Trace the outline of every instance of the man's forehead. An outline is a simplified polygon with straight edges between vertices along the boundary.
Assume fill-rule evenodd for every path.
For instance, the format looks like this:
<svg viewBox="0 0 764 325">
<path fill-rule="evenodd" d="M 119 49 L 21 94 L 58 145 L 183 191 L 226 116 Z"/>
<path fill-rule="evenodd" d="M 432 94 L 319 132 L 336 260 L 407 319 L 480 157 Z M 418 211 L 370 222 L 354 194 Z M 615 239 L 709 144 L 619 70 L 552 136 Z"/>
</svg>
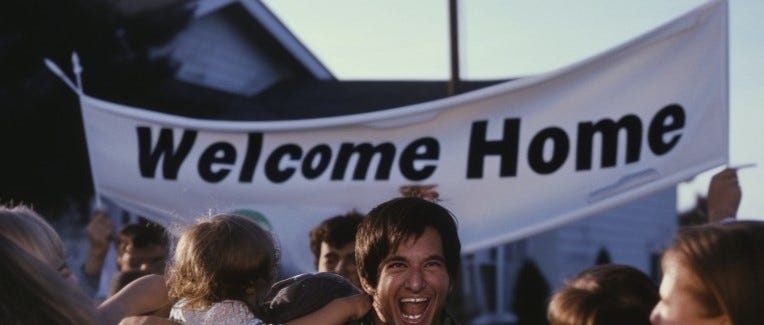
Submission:
<svg viewBox="0 0 764 325">
<path fill-rule="evenodd" d="M 329 243 L 325 241 L 324 240 L 321 244 L 321 250 L 340 252 L 349 251 L 354 251 L 355 249 L 355 242 L 353 241 L 346 244 L 340 247 L 334 246 Z"/>
<path fill-rule="evenodd" d="M 382 264 L 383 264 L 395 261 L 409 261 L 415 256 L 411 256 L 404 254 L 392 254 L 383 260 Z M 435 261 L 446 262 L 445 258 L 443 254 L 432 254 L 428 255 L 424 255 L 421 259 L 423 261 Z"/>
<path fill-rule="evenodd" d="M 168 252 L 167 248 L 161 245 L 150 245 L 142 247 L 136 247 L 132 245 L 127 245 L 125 248 L 125 252 L 134 255 L 160 255 L 167 254 Z"/>
<path fill-rule="evenodd" d="M 413 234 L 409 235 L 399 242 L 391 250 L 388 258 L 395 255 L 401 255 L 401 253 L 413 250 L 422 250 L 427 249 L 427 255 L 437 255 L 444 256 L 442 238 L 439 232 L 435 229 L 431 227 L 427 227 L 423 233 L 419 235 Z"/>
</svg>

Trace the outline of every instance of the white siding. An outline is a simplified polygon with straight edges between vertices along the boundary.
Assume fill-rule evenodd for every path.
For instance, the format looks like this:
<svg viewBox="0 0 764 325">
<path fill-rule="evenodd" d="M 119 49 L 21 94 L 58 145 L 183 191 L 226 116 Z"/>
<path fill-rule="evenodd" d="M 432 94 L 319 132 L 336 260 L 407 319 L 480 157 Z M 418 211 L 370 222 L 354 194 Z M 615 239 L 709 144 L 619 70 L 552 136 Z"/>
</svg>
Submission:
<svg viewBox="0 0 764 325">
<path fill-rule="evenodd" d="M 224 17 L 222 13 L 218 11 L 190 22 L 188 28 L 177 37 L 172 44 L 173 52 L 172 57 L 181 64 L 176 76 L 181 80 L 199 85 L 233 93 L 245 95 L 252 95 L 270 86 L 287 75 L 288 71 L 272 60 L 261 50 L 256 47 L 251 39 Z"/>
<path fill-rule="evenodd" d="M 651 254 L 660 252 L 670 240 L 677 229 L 676 190 L 672 188 L 601 214 L 572 223 L 555 230 L 549 231 L 517 242 L 506 244 L 504 258 L 495 256 L 490 249 L 478 251 L 465 261 L 464 269 L 465 279 L 469 284 L 465 286 L 466 306 L 467 311 L 478 315 L 471 322 L 476 325 L 487 324 L 511 324 L 514 316 L 508 307 L 511 303 L 518 271 L 526 257 L 534 260 L 542 271 L 552 291 L 556 290 L 566 279 L 594 265 L 597 255 L 601 248 L 606 248 L 610 255 L 612 263 L 631 265 L 650 275 L 651 261 Z M 503 264 L 503 274 L 498 274 L 493 279 L 482 279 L 477 271 L 482 267 L 494 267 L 500 269 L 499 264 Z M 504 288 L 498 288 L 496 293 L 504 297 L 488 297 L 487 287 L 494 287 L 503 280 Z M 489 300 L 507 302 L 500 306 L 491 306 Z"/>
<path fill-rule="evenodd" d="M 557 252 L 555 272 L 549 272 L 550 282 L 553 286 L 559 286 L 565 278 L 572 276 L 584 269 L 593 265 L 600 248 L 606 248 L 609 252 L 613 263 L 626 264 L 636 267 L 649 274 L 651 254 L 658 252 L 666 245 L 677 228 L 676 198 L 675 189 L 671 189 L 604 213 L 602 215 L 579 221 L 554 231 L 556 238 L 555 244 Z"/>
</svg>

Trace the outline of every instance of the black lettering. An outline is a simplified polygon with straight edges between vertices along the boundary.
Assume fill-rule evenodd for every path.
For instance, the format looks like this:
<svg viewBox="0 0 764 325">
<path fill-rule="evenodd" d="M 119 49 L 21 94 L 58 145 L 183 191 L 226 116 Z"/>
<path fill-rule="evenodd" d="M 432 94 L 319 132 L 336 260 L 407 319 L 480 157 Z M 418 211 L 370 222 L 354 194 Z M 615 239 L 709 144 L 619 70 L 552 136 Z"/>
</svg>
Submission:
<svg viewBox="0 0 764 325">
<path fill-rule="evenodd" d="M 473 122 L 471 131 L 469 151 L 468 155 L 467 178 L 483 178 L 484 160 L 485 156 L 492 155 L 498 155 L 501 157 L 500 170 L 500 176 L 503 177 L 515 176 L 517 169 L 517 159 L 519 143 L 520 119 L 505 119 L 502 139 L 497 141 L 486 141 L 487 121 L 481 121 Z"/>
<path fill-rule="evenodd" d="M 173 148 L 174 144 L 173 137 L 173 129 L 161 128 L 155 147 L 151 148 L 151 127 L 137 127 L 137 133 L 139 149 L 139 167 L 142 178 L 154 178 L 158 164 L 160 159 L 162 159 L 162 167 L 163 177 L 169 180 L 173 180 L 177 179 L 179 169 L 193 146 L 197 133 L 196 131 L 184 130 L 177 150 Z"/>
<path fill-rule="evenodd" d="M 564 163 L 567 158 L 569 151 L 569 140 L 564 130 L 557 127 L 549 127 L 538 132 L 531 141 L 528 151 L 528 161 L 531 168 L 539 174 L 549 174 L 560 168 Z M 551 158 L 548 162 L 544 158 L 544 147 L 548 140 L 551 140 L 554 147 Z"/>
<path fill-rule="evenodd" d="M 591 122 L 583 122 L 578 124 L 578 131 L 576 160 L 576 170 L 588 170 L 592 168 L 592 151 L 594 134 L 599 133 L 602 141 L 601 156 L 601 167 L 612 167 L 616 165 L 618 148 L 618 137 L 620 130 L 625 129 L 627 134 L 626 157 L 626 163 L 635 162 L 639 160 L 641 149 L 642 124 L 640 119 L 635 115 L 625 115 L 616 124 L 613 120 L 607 119 L 601 120 L 595 124 Z"/>
<path fill-rule="evenodd" d="M 681 105 L 676 104 L 672 104 L 660 110 L 654 117 L 650 124 L 648 134 L 648 141 L 651 151 L 657 155 L 664 155 L 676 146 L 682 135 L 681 133 L 674 134 L 668 142 L 664 141 L 664 137 L 666 133 L 679 130 L 683 128 L 685 124 L 685 113 Z"/>
<path fill-rule="evenodd" d="M 252 182 L 253 177 L 256 166 L 259 159 L 260 153 L 262 149 L 262 141 L 263 137 L 261 133 L 248 133 L 248 140 L 247 149 L 241 171 L 240 172 L 239 181 L 248 183 Z"/>
<path fill-rule="evenodd" d="M 353 154 L 357 154 L 358 158 L 355 170 L 353 176 L 353 180 L 361 180 L 365 179 L 367 173 L 372 159 L 375 154 L 381 154 L 375 178 L 377 180 L 384 180 L 389 179 L 390 172 L 395 154 L 396 148 L 392 143 L 386 142 L 375 147 L 368 143 L 364 143 L 357 145 L 350 143 L 343 143 L 340 148 L 331 177 L 332 180 L 342 180 L 345 174 L 350 159 Z"/>
<path fill-rule="evenodd" d="M 230 143 L 224 142 L 217 142 L 209 146 L 202 154 L 198 162 L 198 171 L 200 176 L 207 182 L 216 183 L 221 181 L 229 174 L 231 170 L 227 168 L 221 168 L 217 171 L 212 171 L 213 164 L 224 164 L 231 165 L 235 163 L 236 159 L 236 149 Z"/>
<path fill-rule="evenodd" d="M 298 145 L 292 144 L 285 144 L 277 148 L 271 153 L 266 162 L 265 169 L 266 176 L 272 183 L 282 183 L 288 180 L 295 173 L 296 168 L 292 167 L 288 167 L 282 170 L 279 167 L 281 161 L 284 156 L 289 156 L 293 160 L 299 160 L 302 155 L 302 150 Z"/>
<path fill-rule="evenodd" d="M 416 160 L 437 160 L 439 157 L 439 144 L 437 140 L 431 137 L 426 137 L 414 141 L 403 149 L 399 162 L 399 167 L 402 175 L 406 178 L 413 181 L 423 180 L 431 176 L 434 172 L 436 168 L 436 164 L 427 165 L 417 171 L 414 165 Z M 418 153 L 419 148 L 423 148 L 423 151 Z"/>
<path fill-rule="evenodd" d="M 324 143 L 313 148 L 306 154 L 302 164 L 302 173 L 306 179 L 314 179 L 320 176 L 326 170 L 330 163 L 331 157 L 331 148 Z M 313 161 L 318 158 L 317 164 Z"/>
</svg>

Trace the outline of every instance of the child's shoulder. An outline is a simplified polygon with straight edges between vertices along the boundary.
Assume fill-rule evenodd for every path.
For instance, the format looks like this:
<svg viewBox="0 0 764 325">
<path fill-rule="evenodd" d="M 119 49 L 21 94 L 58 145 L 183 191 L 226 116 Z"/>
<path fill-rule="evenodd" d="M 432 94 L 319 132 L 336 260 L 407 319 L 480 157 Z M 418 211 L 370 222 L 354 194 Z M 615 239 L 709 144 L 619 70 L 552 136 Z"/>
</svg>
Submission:
<svg viewBox="0 0 764 325">
<path fill-rule="evenodd" d="M 225 300 L 225 301 L 214 303 L 209 307 L 205 309 L 197 309 L 185 308 L 183 301 L 179 301 L 173 308 L 171 314 L 171 318 L 186 324 L 210 324 L 233 325 L 261 325 L 264 323 L 254 315 L 244 302 L 233 300 Z"/>
</svg>

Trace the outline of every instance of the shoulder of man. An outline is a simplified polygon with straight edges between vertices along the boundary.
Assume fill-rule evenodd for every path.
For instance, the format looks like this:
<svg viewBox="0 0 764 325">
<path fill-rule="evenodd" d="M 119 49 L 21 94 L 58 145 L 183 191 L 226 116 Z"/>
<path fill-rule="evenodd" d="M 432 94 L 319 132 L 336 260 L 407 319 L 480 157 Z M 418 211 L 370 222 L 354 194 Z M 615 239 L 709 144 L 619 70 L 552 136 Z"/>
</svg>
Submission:
<svg viewBox="0 0 764 325">
<path fill-rule="evenodd" d="M 374 311 L 373 309 L 362 318 L 358 321 L 349 324 L 356 325 L 374 325 L 374 319 L 373 315 Z M 440 325 L 461 325 L 448 311 L 443 311 L 442 320 Z"/>
<path fill-rule="evenodd" d="M 356 321 L 350 322 L 350 324 L 355 325 L 373 325 L 374 323 L 374 309 L 372 308 L 365 316 L 360 319 Z"/>
</svg>

